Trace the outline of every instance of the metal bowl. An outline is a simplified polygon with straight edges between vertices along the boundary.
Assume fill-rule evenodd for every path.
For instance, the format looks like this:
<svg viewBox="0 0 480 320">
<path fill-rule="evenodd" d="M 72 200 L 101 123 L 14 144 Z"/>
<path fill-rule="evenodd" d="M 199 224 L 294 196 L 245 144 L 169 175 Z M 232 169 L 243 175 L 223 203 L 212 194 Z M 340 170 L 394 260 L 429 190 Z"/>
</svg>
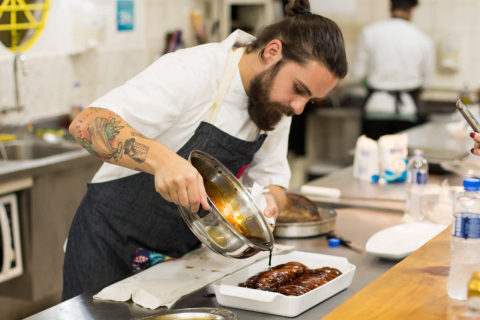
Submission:
<svg viewBox="0 0 480 320">
<path fill-rule="evenodd" d="M 475 161 L 463 160 L 455 160 L 451 161 L 444 161 L 439 164 L 445 170 L 454 173 L 463 177 L 480 177 L 480 162 Z"/>
<path fill-rule="evenodd" d="M 136 320 L 175 320 L 179 319 L 190 320 L 204 319 L 219 320 L 236 320 L 237 318 L 235 314 L 229 311 L 223 309 L 215 308 L 189 308 L 185 309 L 171 310 L 150 316 L 133 319 Z"/>
<path fill-rule="evenodd" d="M 230 208 L 236 208 L 229 211 L 234 215 L 235 221 L 241 222 L 242 234 L 224 217 L 208 196 L 207 199 L 211 209 L 207 211 L 201 209 L 196 213 L 192 212 L 188 207 L 178 206 L 180 213 L 187 224 L 198 239 L 213 251 L 227 257 L 241 259 L 250 257 L 261 251 L 267 251 L 273 249 L 274 238 L 271 230 L 261 211 L 256 204 L 250 194 L 232 173 L 216 159 L 204 152 L 197 150 L 191 152 L 188 160 L 197 169 L 204 179 L 205 185 L 213 185 L 216 189 L 221 191 L 221 197 L 230 203 Z"/>
<path fill-rule="evenodd" d="M 281 238 L 304 238 L 317 236 L 321 235 L 326 234 L 334 230 L 335 226 L 335 222 L 337 214 L 335 210 L 329 207 L 317 205 L 319 214 L 323 219 L 319 221 L 309 222 L 293 223 L 295 222 L 287 223 L 276 223 L 276 227 L 274 231 L 274 236 Z"/>
</svg>

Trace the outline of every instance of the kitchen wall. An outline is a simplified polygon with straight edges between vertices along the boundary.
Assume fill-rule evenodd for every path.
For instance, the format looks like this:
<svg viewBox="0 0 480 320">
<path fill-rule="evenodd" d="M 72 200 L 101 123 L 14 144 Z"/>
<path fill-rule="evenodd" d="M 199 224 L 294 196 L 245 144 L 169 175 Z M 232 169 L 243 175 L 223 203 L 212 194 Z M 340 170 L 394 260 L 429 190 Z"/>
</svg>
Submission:
<svg viewBox="0 0 480 320">
<path fill-rule="evenodd" d="M 30 74 L 26 77 L 20 76 L 21 91 L 25 108 L 22 112 L 13 112 L 6 115 L 0 115 L 0 123 L 28 121 L 32 119 L 68 113 L 72 98 L 73 81 L 81 81 L 82 94 L 81 101 L 86 106 L 110 90 L 122 84 L 141 71 L 155 60 L 164 49 L 166 33 L 179 28 L 184 31 L 184 41 L 188 47 L 196 44 L 189 17 L 190 10 L 197 8 L 205 14 L 206 5 L 214 2 L 209 0 L 135 0 L 135 26 L 133 31 L 117 32 L 116 21 L 116 0 L 86 0 L 81 3 L 89 2 L 98 7 L 95 11 L 102 26 L 98 32 L 98 44 L 91 49 L 79 48 L 76 42 L 72 25 L 75 17 L 71 12 L 78 11 L 78 0 L 51 0 L 51 7 L 46 26 L 36 43 L 26 52 Z M 432 38 L 437 46 L 448 38 L 459 39 L 459 71 L 454 73 L 437 71 L 432 88 L 424 96 L 429 99 L 444 100 L 454 100 L 457 96 L 457 92 L 467 84 L 472 88 L 480 88 L 480 59 L 477 53 L 480 49 L 480 0 L 420 0 L 420 4 L 415 13 L 413 22 Z M 341 13 L 321 13 L 331 18 L 339 24 L 344 33 L 349 63 L 353 62 L 356 44 L 361 28 L 369 23 L 389 18 L 389 0 L 356 0 L 356 10 L 345 10 Z M 14 105 L 13 71 L 12 67 L 13 53 L 0 46 L 0 105 Z"/>
<path fill-rule="evenodd" d="M 438 49 L 441 43 L 447 40 L 459 39 L 459 71 L 454 73 L 442 72 L 437 70 L 431 89 L 426 93 L 425 98 L 437 100 L 455 100 L 458 96 L 457 91 L 461 89 L 467 84 L 472 88 L 480 88 L 480 18 L 480 1 L 476 0 L 419 0 L 420 4 L 414 14 L 413 23 L 431 37 Z M 373 22 L 389 18 L 389 0 L 357 0 L 356 9 L 350 13 L 328 13 L 324 14 L 338 23 L 344 34 L 348 59 L 352 64 L 355 53 L 356 44 L 361 28 Z"/>
<path fill-rule="evenodd" d="M 20 122 L 67 113 L 72 100 L 73 83 L 77 80 L 81 82 L 81 101 L 84 107 L 114 88 L 121 85 L 144 69 L 159 57 L 164 48 L 166 33 L 179 29 L 184 30 L 183 39 L 188 47 L 196 44 L 189 16 L 192 9 L 200 9 L 201 13 L 205 7 L 205 0 L 135 0 L 134 5 L 135 18 L 133 31 L 117 31 L 116 12 L 116 1 L 112 0 L 71 0 L 51 0 L 51 7 L 45 27 L 36 43 L 26 52 L 29 73 L 27 77 L 20 76 L 20 88 L 25 107 L 22 112 L 12 112 L 6 115 L 0 115 L 0 123 Z M 13 53 L 0 45 L 0 106 L 12 106 L 14 102 Z M 95 18 L 97 43 L 90 43 L 91 48 L 87 48 L 80 39 L 82 35 L 75 26 L 79 24 L 90 22 Z"/>
</svg>

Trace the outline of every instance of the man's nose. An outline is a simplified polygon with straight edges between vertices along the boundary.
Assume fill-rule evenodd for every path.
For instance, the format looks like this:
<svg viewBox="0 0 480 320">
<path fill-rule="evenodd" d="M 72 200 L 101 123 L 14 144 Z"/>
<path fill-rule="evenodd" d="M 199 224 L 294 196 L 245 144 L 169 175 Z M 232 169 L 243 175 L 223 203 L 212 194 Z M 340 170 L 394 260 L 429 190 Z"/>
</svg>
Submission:
<svg viewBox="0 0 480 320">
<path fill-rule="evenodd" d="M 303 97 L 294 100 L 290 103 L 290 107 L 293 109 L 295 114 L 298 115 L 302 113 L 305 107 L 309 100 L 310 99 L 304 98 Z"/>
</svg>

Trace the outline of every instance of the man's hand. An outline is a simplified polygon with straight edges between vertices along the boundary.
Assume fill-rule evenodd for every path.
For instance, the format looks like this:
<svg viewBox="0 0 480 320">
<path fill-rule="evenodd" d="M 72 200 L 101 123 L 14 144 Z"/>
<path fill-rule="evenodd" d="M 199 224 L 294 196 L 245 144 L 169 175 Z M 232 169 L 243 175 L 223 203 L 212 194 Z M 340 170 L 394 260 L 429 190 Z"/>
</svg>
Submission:
<svg viewBox="0 0 480 320">
<path fill-rule="evenodd" d="M 267 206 L 264 212 L 264 216 L 268 218 L 273 217 L 275 220 L 276 221 L 279 212 L 275 196 L 271 194 L 266 194 L 265 196 L 267 204 Z"/>
<path fill-rule="evenodd" d="M 166 200 L 185 207 L 190 206 L 191 212 L 198 212 L 200 204 L 206 210 L 210 209 L 207 200 L 207 196 L 202 177 L 198 171 L 186 160 L 174 153 L 172 153 L 165 157 L 165 153 L 160 164 L 156 168 L 154 173 L 155 179 L 155 185 L 156 191 L 160 193 Z"/>
<path fill-rule="evenodd" d="M 266 218 L 272 217 L 276 220 L 278 216 L 278 213 L 284 209 L 286 202 L 286 196 L 283 188 L 275 185 L 270 185 L 266 187 L 270 191 L 266 195 L 267 206 L 265 210 L 264 209 L 264 214 Z"/>
</svg>

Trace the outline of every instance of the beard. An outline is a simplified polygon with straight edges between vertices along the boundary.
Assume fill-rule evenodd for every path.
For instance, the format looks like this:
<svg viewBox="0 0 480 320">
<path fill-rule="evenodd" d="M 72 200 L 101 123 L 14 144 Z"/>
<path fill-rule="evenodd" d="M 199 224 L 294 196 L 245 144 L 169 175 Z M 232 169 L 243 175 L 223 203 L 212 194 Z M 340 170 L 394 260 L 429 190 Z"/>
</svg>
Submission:
<svg viewBox="0 0 480 320">
<path fill-rule="evenodd" d="M 268 69 L 256 75 L 250 84 L 250 93 L 248 101 L 248 112 L 251 119 L 260 130 L 267 131 L 272 131 L 281 120 L 283 116 L 292 116 L 295 114 L 292 108 L 271 100 L 270 95 L 271 88 L 275 78 L 283 64 L 282 60 L 281 60 Z"/>
</svg>

